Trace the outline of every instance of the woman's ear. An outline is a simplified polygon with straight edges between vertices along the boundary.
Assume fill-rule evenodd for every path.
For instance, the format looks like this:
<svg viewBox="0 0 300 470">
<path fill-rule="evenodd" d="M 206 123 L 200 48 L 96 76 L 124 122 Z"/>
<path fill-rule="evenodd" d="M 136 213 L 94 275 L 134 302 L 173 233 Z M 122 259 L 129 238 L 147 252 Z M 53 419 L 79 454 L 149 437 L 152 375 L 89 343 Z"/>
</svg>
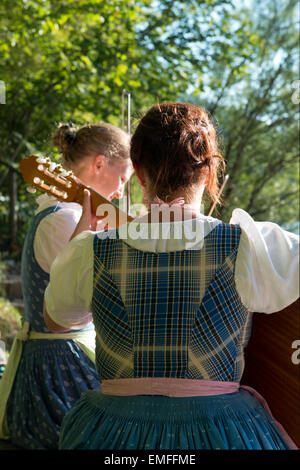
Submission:
<svg viewBox="0 0 300 470">
<path fill-rule="evenodd" d="M 100 154 L 101 155 L 97 155 L 94 160 L 94 169 L 95 173 L 99 173 L 101 169 L 105 164 L 106 163 L 106 159 L 105 156 Z"/>
</svg>

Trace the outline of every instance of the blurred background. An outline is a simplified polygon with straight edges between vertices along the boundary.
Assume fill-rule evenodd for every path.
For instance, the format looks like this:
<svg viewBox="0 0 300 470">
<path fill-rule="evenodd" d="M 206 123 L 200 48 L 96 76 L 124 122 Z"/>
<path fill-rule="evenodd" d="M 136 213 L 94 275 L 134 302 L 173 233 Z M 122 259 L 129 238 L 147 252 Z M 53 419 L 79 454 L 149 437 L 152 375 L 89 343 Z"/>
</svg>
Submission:
<svg viewBox="0 0 300 470">
<path fill-rule="evenodd" d="M 4 334 L 1 316 L 12 315 L 9 325 L 18 326 L 18 312 L 22 311 L 21 294 L 13 279 L 18 279 L 22 247 L 28 223 L 35 210 L 37 194 L 29 194 L 19 171 L 19 160 L 32 153 L 42 153 L 56 160 L 60 157 L 51 145 L 51 136 L 60 121 L 71 121 L 80 126 L 88 122 L 106 121 L 118 126 L 126 125 L 122 119 L 122 95 L 125 88 L 131 95 L 131 133 L 142 114 L 153 104 L 167 100 L 191 102 L 206 108 L 210 113 L 216 125 L 222 152 L 227 162 L 228 181 L 223 192 L 224 206 L 212 215 L 228 222 L 234 208 L 239 207 L 247 211 L 257 220 L 270 220 L 295 233 L 299 233 L 299 149 L 298 145 L 300 89 L 299 70 L 299 2 L 295 0 L 115 0 L 1 0 L 0 7 L 0 274 L 0 330 Z M 131 203 L 140 203 L 142 198 L 134 175 L 131 182 Z"/>
</svg>

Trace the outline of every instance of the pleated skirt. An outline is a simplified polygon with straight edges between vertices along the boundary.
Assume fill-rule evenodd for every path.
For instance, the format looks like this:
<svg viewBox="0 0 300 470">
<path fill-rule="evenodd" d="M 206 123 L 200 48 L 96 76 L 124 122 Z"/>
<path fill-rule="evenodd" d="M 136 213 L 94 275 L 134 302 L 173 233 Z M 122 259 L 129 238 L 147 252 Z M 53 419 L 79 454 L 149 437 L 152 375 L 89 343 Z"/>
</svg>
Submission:
<svg viewBox="0 0 300 470">
<path fill-rule="evenodd" d="M 143 395 L 122 397 L 107 395 L 95 390 L 83 394 L 72 410 L 65 417 L 62 425 L 59 443 L 60 449 L 164 450 L 192 450 L 201 449 L 205 450 L 244 449 L 252 450 L 267 449 L 290 449 L 275 424 L 264 409 L 253 396 L 243 390 L 234 393 L 215 396 L 205 396 L 181 398 Z"/>
<path fill-rule="evenodd" d="M 100 387 L 100 382 L 93 363 L 73 340 L 41 340 L 37 339 L 25 342 L 12 390 L 8 401 L 6 410 L 7 422 L 12 442 L 23 448 L 34 449 L 57 449 L 60 430 L 64 416 L 70 411 L 83 392 Z"/>
</svg>

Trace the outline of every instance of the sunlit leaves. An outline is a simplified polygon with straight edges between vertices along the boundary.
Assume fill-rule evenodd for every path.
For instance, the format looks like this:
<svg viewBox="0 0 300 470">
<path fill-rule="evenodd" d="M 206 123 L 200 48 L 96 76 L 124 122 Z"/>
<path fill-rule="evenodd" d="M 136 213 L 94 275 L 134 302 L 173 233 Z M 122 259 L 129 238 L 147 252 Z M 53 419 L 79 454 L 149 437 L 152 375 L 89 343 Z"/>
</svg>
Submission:
<svg viewBox="0 0 300 470">
<path fill-rule="evenodd" d="M 293 4 L 294 0 L 280 2 L 251 0 L 255 8 L 247 8 L 245 4 L 223 0 L 0 0 L 0 78 L 6 85 L 6 106 L 0 105 L 0 155 L 16 163 L 30 151 L 53 153 L 51 138 L 57 122 L 69 120 L 80 123 L 102 120 L 121 126 L 122 90 L 126 89 L 131 92 L 132 130 L 135 125 L 140 112 L 158 101 L 188 99 L 208 107 L 218 121 L 229 170 L 233 167 L 235 158 L 241 157 L 241 166 L 233 179 L 234 187 L 228 201 L 230 209 L 239 202 L 245 207 L 254 199 L 253 214 L 266 201 L 270 201 L 272 191 L 279 195 L 278 187 L 269 179 L 260 194 L 253 196 L 254 181 L 263 179 L 268 172 L 267 160 L 279 161 L 281 148 L 294 147 L 294 136 L 286 132 L 282 119 L 291 126 L 291 90 L 285 85 L 290 82 L 295 60 L 295 31 L 290 26 L 292 18 L 286 5 Z M 285 65 L 268 90 L 270 74 L 282 60 Z M 290 175 L 290 169 L 283 169 L 276 177 L 284 186 Z M 7 184 L 3 177 L 5 167 L 0 167 L 0 181 L 3 192 L 7 192 Z M 263 214 L 275 214 L 271 202 Z M 24 197 L 24 188 L 19 180 L 19 195 Z M 246 135 L 248 143 L 243 146 L 239 142 Z M 132 189 L 134 197 L 139 194 L 133 182 Z M 287 220 L 279 209 L 280 220 Z M 292 210 L 288 208 L 287 217 L 291 217 Z M 276 20 L 273 24 L 269 21 L 272 15 Z M 274 144 L 277 150 L 267 151 Z M 229 209 L 222 213 L 228 218 Z M 294 179 L 289 185 L 295 187 Z"/>
</svg>

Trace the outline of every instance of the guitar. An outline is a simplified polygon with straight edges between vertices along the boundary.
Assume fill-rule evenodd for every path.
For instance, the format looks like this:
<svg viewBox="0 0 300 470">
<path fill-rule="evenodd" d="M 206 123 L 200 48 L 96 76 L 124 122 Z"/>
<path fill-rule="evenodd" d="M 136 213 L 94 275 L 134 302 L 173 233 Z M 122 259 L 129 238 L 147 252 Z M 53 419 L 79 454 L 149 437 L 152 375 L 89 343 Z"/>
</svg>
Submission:
<svg viewBox="0 0 300 470">
<path fill-rule="evenodd" d="M 90 191 L 91 197 L 92 212 L 101 219 L 106 218 L 107 225 L 111 228 L 115 228 L 125 223 L 133 220 L 133 218 L 110 201 L 88 186 L 86 186 L 70 171 L 65 170 L 61 165 L 51 161 L 48 157 L 44 157 L 33 154 L 20 161 L 20 169 L 24 180 L 30 185 L 29 192 L 33 192 L 39 190 L 48 194 L 63 202 L 76 202 L 83 205 L 83 194 L 85 187 Z"/>
</svg>

